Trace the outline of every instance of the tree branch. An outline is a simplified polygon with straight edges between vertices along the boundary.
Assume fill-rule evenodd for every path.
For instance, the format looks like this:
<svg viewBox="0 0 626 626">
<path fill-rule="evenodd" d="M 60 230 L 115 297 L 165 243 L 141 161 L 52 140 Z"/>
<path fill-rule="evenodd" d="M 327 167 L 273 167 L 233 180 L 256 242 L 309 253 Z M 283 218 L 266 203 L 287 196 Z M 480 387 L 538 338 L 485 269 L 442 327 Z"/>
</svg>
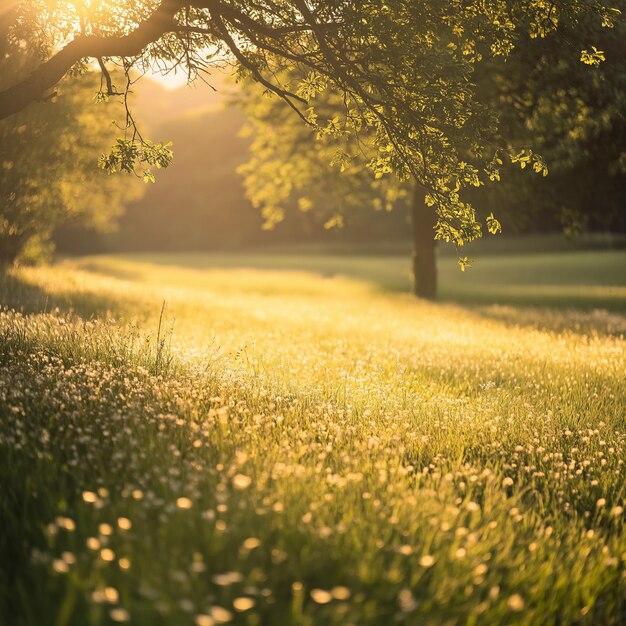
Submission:
<svg viewBox="0 0 626 626">
<path fill-rule="evenodd" d="M 86 57 L 125 57 L 139 54 L 147 45 L 155 41 L 164 34 L 176 28 L 175 16 L 183 4 L 182 0 L 163 0 L 159 8 L 133 31 L 129 34 L 115 37 L 87 36 L 78 36 L 22 81 L 0 93 L 0 119 L 4 119 L 22 110 L 31 103 L 42 98 L 47 90 L 55 86 L 77 62 Z"/>
<path fill-rule="evenodd" d="M 222 19 L 222 16 L 214 11 L 211 15 L 222 39 L 226 44 L 240 64 L 251 72 L 255 80 L 272 92 L 282 98 L 296 113 L 305 123 L 310 124 L 300 109 L 294 104 L 293 99 L 305 105 L 308 103 L 305 99 L 278 86 L 265 79 L 254 62 L 247 58 L 235 43 Z"/>
</svg>

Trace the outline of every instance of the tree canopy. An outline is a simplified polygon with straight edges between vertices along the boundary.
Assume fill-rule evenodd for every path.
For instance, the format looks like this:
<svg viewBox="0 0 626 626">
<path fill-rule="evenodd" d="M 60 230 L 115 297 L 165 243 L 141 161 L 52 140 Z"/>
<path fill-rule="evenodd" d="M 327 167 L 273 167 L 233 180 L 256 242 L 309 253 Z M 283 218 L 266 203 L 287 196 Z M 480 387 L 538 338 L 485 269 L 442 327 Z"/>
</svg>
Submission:
<svg viewBox="0 0 626 626">
<path fill-rule="evenodd" d="M 49 238 L 56 226 L 68 222 L 86 224 L 98 230 L 108 229 L 124 209 L 122 201 L 138 197 L 143 187 L 127 180 L 109 177 L 95 168 L 94 153 L 105 148 L 115 138 L 116 130 L 110 126 L 110 113 L 91 103 L 96 86 L 93 77 L 72 77 L 51 102 L 39 102 L 9 119 L 0 121 L 0 261 L 11 262 L 26 249 L 31 256 L 40 255 L 50 248 Z M 2 38 L 2 29 L 0 23 L 0 89 L 35 62 L 31 53 L 14 42 Z"/>
<path fill-rule="evenodd" d="M 485 208 L 489 205 L 498 215 L 518 224 L 532 220 L 555 224 L 562 222 L 568 231 L 585 222 L 614 223 L 626 174 L 623 149 L 624 120 L 626 116 L 624 57 L 626 36 L 621 20 L 610 32 L 602 32 L 601 22 L 589 20 L 568 24 L 545 38 L 520 37 L 509 55 L 489 57 L 476 65 L 472 78 L 478 96 L 499 121 L 496 144 L 522 147 L 520 151 L 510 152 L 509 168 L 495 168 L 486 172 L 493 180 L 503 179 L 504 184 L 489 187 L 498 191 L 472 193 L 492 233 L 499 231 L 499 224 Z M 303 126 L 275 99 L 260 99 L 258 90 L 250 80 L 239 99 L 248 117 L 248 127 L 253 138 L 251 158 L 241 170 L 245 176 L 247 191 L 253 203 L 262 210 L 268 229 L 284 218 L 287 210 L 315 211 L 323 215 L 328 227 L 342 224 L 346 215 L 366 209 L 410 208 L 415 236 L 414 247 L 430 253 L 430 264 L 413 266 L 416 292 L 421 282 L 429 285 L 429 296 L 434 295 L 435 285 L 419 273 L 434 274 L 435 251 L 420 229 L 432 229 L 432 220 L 420 218 L 419 198 L 409 197 L 408 184 L 393 177 L 378 178 L 368 165 L 378 154 L 368 137 L 345 134 L 339 147 L 327 134 L 316 138 L 316 129 Z M 316 112 L 325 119 L 339 118 L 344 107 L 340 95 L 327 91 L 316 98 Z M 590 40 L 602 40 L 604 51 L 580 54 L 581 46 Z M 556 175 L 548 178 L 527 176 L 529 168 L 546 174 L 548 161 Z M 341 154 L 351 154 L 350 160 L 341 160 Z M 332 167 L 337 160 L 341 167 Z"/>
<path fill-rule="evenodd" d="M 12 37 L 39 51 L 40 65 L 0 93 L 0 117 L 10 116 L 46 94 L 68 73 L 89 69 L 96 59 L 102 74 L 101 99 L 127 96 L 135 79 L 132 71 L 148 72 L 156 67 L 165 72 L 181 68 L 193 80 L 216 65 L 234 62 L 240 75 L 249 76 L 269 92 L 283 99 L 301 118 L 338 144 L 334 161 L 347 165 L 356 155 L 341 148 L 349 137 L 363 138 L 370 157 L 368 164 L 376 179 L 394 173 L 402 180 L 413 178 L 427 190 L 426 202 L 437 212 L 436 237 L 460 245 L 481 235 L 481 225 L 471 204 L 463 199 L 463 191 L 498 178 L 501 165 L 506 159 L 546 174 L 545 161 L 531 148 L 514 146 L 498 132 L 498 118 L 476 88 L 474 69 L 489 58 L 509 56 L 521 37 L 545 38 L 558 29 L 570 29 L 589 21 L 611 29 L 620 11 L 601 0 L 488 0 L 476 3 L 463 0 L 427 0 L 418 3 L 401 0 L 370 0 L 356 3 L 339 0 L 93 0 L 89 2 L 36 0 L 14 3 Z M 123 133 L 109 153 L 102 156 L 101 165 L 106 171 L 138 171 L 147 180 L 152 180 L 152 168 L 168 165 L 172 155 L 168 146 L 147 141 L 127 106 Z M 606 56 L 600 42 L 591 37 L 579 53 L 582 63 L 598 66 Z M 343 104 L 340 112 L 327 119 L 317 108 L 316 101 L 326 92 L 335 92 Z M 116 86 L 109 68 L 120 65 L 126 77 L 123 85 Z M 497 222 L 492 220 L 487 227 L 497 229 Z"/>
<path fill-rule="evenodd" d="M 571 234 L 581 229 L 624 228 L 623 199 L 626 195 L 626 85 L 626 23 L 621 19 L 611 31 L 600 32 L 600 27 L 594 22 L 571 25 L 557 36 L 519 44 L 503 68 L 484 67 L 479 73 L 478 82 L 483 93 L 493 101 L 492 107 L 500 113 L 500 134 L 519 144 L 529 144 L 545 158 L 550 167 L 550 176 L 536 184 L 516 170 L 508 171 L 501 184 L 489 188 L 479 201 L 483 205 L 501 207 L 506 210 L 507 222 L 515 222 L 523 227 L 530 225 L 562 227 Z M 581 41 L 601 38 L 604 60 L 595 62 L 584 55 L 581 63 L 579 55 Z"/>
</svg>

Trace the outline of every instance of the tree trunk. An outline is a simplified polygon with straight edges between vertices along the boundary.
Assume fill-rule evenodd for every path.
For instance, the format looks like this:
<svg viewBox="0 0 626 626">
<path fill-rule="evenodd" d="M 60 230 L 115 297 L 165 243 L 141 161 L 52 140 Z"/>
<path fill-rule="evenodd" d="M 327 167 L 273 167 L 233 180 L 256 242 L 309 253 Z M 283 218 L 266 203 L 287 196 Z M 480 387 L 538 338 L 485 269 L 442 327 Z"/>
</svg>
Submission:
<svg viewBox="0 0 626 626">
<path fill-rule="evenodd" d="M 0 235 L 0 265 L 12 265 L 17 257 L 28 237 L 28 233 L 20 233 L 22 234 L 8 235 Z"/>
<path fill-rule="evenodd" d="M 434 237 L 434 228 L 436 221 L 436 215 L 433 208 L 426 206 L 424 201 L 425 193 L 423 189 L 419 184 L 415 183 L 411 204 L 411 217 L 413 241 L 413 251 L 412 255 L 413 265 L 413 287 L 414 293 L 418 298 L 432 299 L 436 298 L 437 290 L 436 243 Z"/>
</svg>

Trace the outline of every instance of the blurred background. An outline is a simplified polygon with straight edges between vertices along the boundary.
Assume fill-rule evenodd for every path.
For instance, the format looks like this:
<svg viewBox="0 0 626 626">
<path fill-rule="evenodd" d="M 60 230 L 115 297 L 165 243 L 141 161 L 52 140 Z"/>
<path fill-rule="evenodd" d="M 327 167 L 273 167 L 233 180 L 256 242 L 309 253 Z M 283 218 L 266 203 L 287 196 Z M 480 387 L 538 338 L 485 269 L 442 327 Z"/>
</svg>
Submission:
<svg viewBox="0 0 626 626">
<path fill-rule="evenodd" d="M 210 85 L 198 81 L 190 87 L 175 80 L 144 78 L 135 87 L 134 110 L 144 132 L 156 141 L 173 141 L 174 164 L 158 173 L 156 183 L 129 190 L 135 182 L 123 176 L 129 191 L 128 198 L 122 198 L 123 211 L 117 224 L 109 232 L 72 222 L 55 229 L 53 239 L 58 252 L 65 255 L 112 252 L 140 252 L 221 251 L 282 245 L 297 249 L 319 245 L 340 251 L 357 247 L 363 251 L 409 253 L 411 244 L 408 208 L 400 202 L 394 211 L 374 210 L 368 206 L 344 215 L 344 228 L 323 228 L 326 218 L 317 211 L 287 211 L 284 220 L 271 230 L 264 230 L 262 213 L 252 206 L 245 193 L 243 177 L 236 170 L 249 159 L 250 138 L 243 136 L 246 114 L 233 101 L 236 88 L 226 76 L 212 75 Z M 580 193 L 581 171 L 571 171 L 573 192 L 568 199 L 561 189 L 569 184 L 560 176 L 538 177 L 516 176 L 510 186 L 503 185 L 495 198 L 486 193 L 475 201 L 485 214 L 508 203 L 512 206 L 503 222 L 504 231 L 501 236 L 476 242 L 471 249 L 478 254 L 510 250 L 511 246 L 540 251 L 587 248 L 622 247 L 626 244 L 626 222 L 620 203 L 626 195 L 626 176 L 603 174 L 595 167 L 582 177 L 587 194 Z M 562 201 L 558 211 L 515 211 L 515 203 L 539 203 L 554 194 L 559 187 Z M 589 216 L 568 238 L 563 236 L 563 209 Z M 439 254 L 455 256 L 455 247 L 442 245 Z M 580 205 L 593 201 L 597 208 L 590 212 Z M 593 150 L 589 150 L 588 165 L 596 161 Z M 330 194 L 335 180 L 330 175 L 327 180 Z"/>
<path fill-rule="evenodd" d="M 418 283 L 416 265 L 411 269 L 410 256 L 423 246 L 427 269 L 438 273 L 437 297 L 464 302 L 571 306 L 626 311 L 626 72 L 620 63 L 605 63 L 590 82 L 587 67 L 577 61 L 554 66 L 542 61 L 552 56 L 549 42 L 520 49 L 518 63 L 476 76 L 488 103 L 500 114 L 502 129 L 521 146 L 531 144 L 550 163 L 550 176 L 542 177 L 510 166 L 499 184 L 478 188 L 470 198 L 482 223 L 492 211 L 502 221 L 503 234 L 485 236 L 460 250 L 448 244 L 433 245 L 432 224 L 422 224 L 416 237 L 411 184 L 388 183 L 382 191 L 362 169 L 353 176 L 342 176 L 294 113 L 279 101 L 259 98 L 254 86 L 235 83 L 230 74 L 217 72 L 188 86 L 184 77 L 147 75 L 133 85 L 129 104 L 143 135 L 154 142 L 172 142 L 174 164 L 157 172 L 155 185 L 130 174 L 107 175 L 96 163 L 123 132 L 124 104 L 117 98 L 95 103 L 100 81 L 96 71 L 64 81 L 49 102 L 40 102 L 0 124 L 0 262 L 26 264 L 70 256 L 102 254 L 146 255 L 148 261 L 202 267 L 264 267 L 311 270 L 326 275 L 343 274 L 374 282 L 387 289 L 408 291 Z M 11 84 L 14 75 L 36 62 L 25 50 L 0 41 L 0 87 Z M 284 212 L 268 229 L 267 205 L 287 187 Z M 456 260 L 461 253 L 478 260 L 470 272 L 460 273 Z M 264 133 L 273 140 L 269 156 L 253 142 Z M 618 32 L 612 41 L 612 58 L 618 58 L 625 45 Z M 531 76 L 524 68 L 537 67 Z"/>
</svg>

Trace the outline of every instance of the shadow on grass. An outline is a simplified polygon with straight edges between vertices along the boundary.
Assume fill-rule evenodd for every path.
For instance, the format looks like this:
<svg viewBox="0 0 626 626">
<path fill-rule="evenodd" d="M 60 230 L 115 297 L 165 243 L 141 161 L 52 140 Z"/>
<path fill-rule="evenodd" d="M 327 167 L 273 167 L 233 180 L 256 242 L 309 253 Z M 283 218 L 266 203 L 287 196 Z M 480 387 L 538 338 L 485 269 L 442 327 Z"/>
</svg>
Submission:
<svg viewBox="0 0 626 626">
<path fill-rule="evenodd" d="M 506 255 L 481 258 L 468 272 L 461 273 L 455 259 L 439 255 L 440 301 L 453 302 L 465 305 L 506 305 L 524 307 L 543 307 L 586 310 L 601 309 L 618 312 L 626 312 L 626 253 L 617 251 L 579 252 L 547 254 Z M 137 263 L 197 270 L 218 270 L 241 269 L 309 272 L 322 277 L 340 276 L 365 282 L 382 291 L 406 293 L 411 290 L 410 262 L 408 256 L 400 255 L 329 254 L 255 253 L 183 253 L 122 255 L 108 258 L 122 260 L 129 264 Z M 117 272 L 132 273 L 130 269 L 113 267 L 92 258 L 79 263 L 85 269 L 115 277 Z"/>
<path fill-rule="evenodd" d="M 75 314 L 84 319 L 88 319 L 117 316 L 131 311 L 131 300 L 123 297 L 111 298 L 109 293 L 101 295 L 81 290 L 66 290 L 61 294 L 57 294 L 29 282 L 14 272 L 11 268 L 0 267 L 0 306 L 9 308 L 24 314 L 32 314 L 49 313 L 57 310 L 66 314 Z"/>
<path fill-rule="evenodd" d="M 507 284 L 496 283 L 489 285 L 478 283 L 474 285 L 449 285 L 443 284 L 440 292 L 439 301 L 456 303 L 465 306 L 503 306 L 530 309 L 552 309 L 564 312 L 574 311 L 591 313 L 601 310 L 609 313 L 625 315 L 626 311 L 626 288 L 594 285 L 539 285 Z"/>
<path fill-rule="evenodd" d="M 474 305 L 465 307 L 477 316 L 502 323 L 509 327 L 518 328 L 530 328 L 555 332 L 571 332 L 588 335 L 594 334 L 618 336 L 626 335 L 626 316 L 603 309 L 579 310 L 572 308 L 558 308 L 522 306 L 497 305 L 478 306 Z"/>
<path fill-rule="evenodd" d="M 19 279 L 14 275 L 9 267 L 4 266 L 0 266 L 0 303 L 3 307 L 7 307 L 25 313 L 37 313 L 49 311 L 56 306 L 50 302 L 50 295 L 38 286 L 29 284 L 24 281 Z"/>
<path fill-rule="evenodd" d="M 535 267 L 530 267 L 515 280 L 508 268 L 498 270 L 498 263 L 488 264 L 461 283 L 454 259 L 440 259 L 441 289 L 439 303 L 464 307 L 469 313 L 512 327 L 529 327 L 558 332 L 565 331 L 617 335 L 626 334 L 626 287 L 599 284 L 579 285 L 572 276 L 562 276 L 563 284 L 545 285 L 546 275 L 537 276 Z M 324 278 L 343 277 L 364 283 L 380 294 L 410 293 L 407 258 L 397 256 L 382 257 L 315 255 L 179 254 L 156 254 L 92 257 L 74 260 L 72 264 L 88 274 L 104 276 L 130 284 L 143 276 L 140 264 L 185 269 L 235 271 L 244 268 L 285 272 L 306 271 Z M 139 310 L 131 287 L 126 293 L 107 291 L 102 294 L 79 288 L 65 288 L 62 294 L 29 283 L 21 273 L 0 269 L 0 303 L 25 313 L 49 312 L 55 309 L 76 314 L 83 318 L 104 317 L 137 317 Z M 522 271 L 516 263 L 514 271 Z M 600 273 L 608 267 L 598 267 Z"/>
</svg>

